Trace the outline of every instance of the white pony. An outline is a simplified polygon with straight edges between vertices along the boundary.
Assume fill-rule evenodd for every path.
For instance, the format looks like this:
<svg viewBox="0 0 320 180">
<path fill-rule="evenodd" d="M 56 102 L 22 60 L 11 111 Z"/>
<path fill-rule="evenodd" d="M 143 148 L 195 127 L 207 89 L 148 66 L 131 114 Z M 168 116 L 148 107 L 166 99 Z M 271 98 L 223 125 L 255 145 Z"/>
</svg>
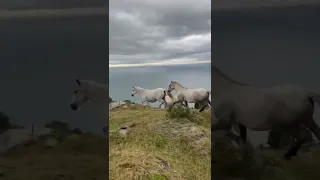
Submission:
<svg viewBox="0 0 320 180">
<path fill-rule="evenodd" d="M 152 90 L 142 88 L 140 87 L 133 86 L 132 94 L 130 95 L 134 96 L 135 94 L 139 94 L 141 98 L 141 104 L 144 105 L 144 103 L 147 103 L 149 107 L 151 105 L 148 103 L 160 102 L 159 109 L 164 103 L 165 107 L 167 107 L 167 103 L 165 99 L 166 94 L 165 89 L 161 88 L 151 89 Z"/>
<path fill-rule="evenodd" d="M 109 107 L 109 92 L 108 87 L 107 85 L 98 83 L 94 81 L 88 80 L 82 80 L 76 79 L 76 84 L 77 82 L 78 86 L 74 91 L 72 102 L 71 101 L 70 107 L 73 111 L 77 111 L 84 104 L 88 102 L 90 102 L 95 105 L 101 109 L 103 113 L 108 112 L 107 110 L 106 112 L 108 105 Z M 107 118 L 107 122 L 103 130 L 106 133 L 105 131 L 109 129 L 108 117 L 105 118 Z"/>
<path fill-rule="evenodd" d="M 215 89 L 212 90 L 213 105 L 212 126 L 212 131 L 217 130 L 225 130 L 229 131 L 233 125 L 238 125 L 241 139 L 245 144 L 247 136 L 246 128 L 256 131 L 266 131 L 277 127 L 284 130 L 290 131 L 297 140 L 295 144 L 285 153 L 284 158 L 288 160 L 292 157 L 296 155 L 301 146 L 306 141 L 305 137 L 300 137 L 300 124 L 306 127 L 314 133 L 319 140 L 320 138 L 320 129 L 313 119 L 314 105 L 313 98 L 319 103 L 319 99 L 314 97 L 319 94 L 306 92 L 301 87 L 292 85 L 286 85 L 267 88 L 256 88 L 243 83 L 238 82 L 232 79 L 223 73 L 216 67 L 213 66 L 211 71 Z"/>
<path fill-rule="evenodd" d="M 179 82 L 175 81 L 171 81 L 170 85 L 169 83 L 168 91 L 170 92 L 174 89 L 177 93 L 177 100 L 172 104 L 174 105 L 180 102 L 180 103 L 185 102 L 186 107 L 188 107 L 188 103 L 199 103 L 203 104 L 203 106 L 200 110 L 199 112 L 202 112 L 205 108 L 211 104 L 209 98 L 211 91 L 208 90 L 203 88 L 194 89 L 190 89 L 182 86 Z"/>
</svg>

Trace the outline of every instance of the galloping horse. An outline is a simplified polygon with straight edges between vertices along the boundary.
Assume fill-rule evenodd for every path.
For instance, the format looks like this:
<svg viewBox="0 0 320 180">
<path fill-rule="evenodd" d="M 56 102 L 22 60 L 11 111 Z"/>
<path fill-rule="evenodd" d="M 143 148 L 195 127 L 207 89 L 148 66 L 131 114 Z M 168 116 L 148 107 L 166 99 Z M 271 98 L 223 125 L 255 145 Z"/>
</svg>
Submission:
<svg viewBox="0 0 320 180">
<path fill-rule="evenodd" d="M 302 125 L 306 127 L 314 133 L 319 140 L 320 138 L 320 129 L 313 119 L 314 107 L 314 98 L 319 104 L 320 102 L 315 96 L 319 96 L 319 94 L 306 92 L 305 90 L 298 86 L 292 85 L 285 85 L 268 88 L 256 88 L 234 80 L 227 76 L 216 67 L 213 65 L 211 71 L 215 89 L 214 87 L 211 94 L 213 99 L 213 116 L 211 125 L 212 127 L 212 131 L 222 129 L 229 131 L 232 125 L 238 125 L 240 132 L 241 141 L 246 143 L 247 133 L 246 128 L 256 131 L 266 131 L 278 127 L 290 132 L 297 140 L 288 151 L 284 154 L 284 158 L 288 160 L 292 157 L 296 155 L 302 144 L 306 141 L 306 137 L 300 136 L 300 126 Z"/>
<path fill-rule="evenodd" d="M 134 96 L 135 94 L 139 94 L 141 98 L 141 102 L 142 106 L 145 102 L 150 106 L 150 102 L 152 103 L 157 102 L 157 101 L 161 103 L 159 106 L 160 109 L 163 104 L 166 106 L 164 107 L 167 107 L 167 103 L 165 99 L 166 94 L 165 89 L 161 88 L 151 89 L 152 90 L 142 88 L 140 87 L 133 86 L 132 94 L 130 95 Z"/>
<path fill-rule="evenodd" d="M 188 103 L 199 103 L 203 104 L 203 106 L 200 110 L 199 112 L 202 112 L 205 108 L 211 104 L 211 103 L 209 99 L 210 91 L 207 91 L 209 90 L 203 88 L 193 89 L 187 88 L 182 86 L 179 82 L 175 81 L 171 81 L 170 85 L 169 83 L 168 91 L 170 92 L 174 89 L 177 93 L 177 100 L 175 100 L 173 104 L 174 106 L 177 102 L 178 103 L 186 102 L 186 107 Z"/>
</svg>

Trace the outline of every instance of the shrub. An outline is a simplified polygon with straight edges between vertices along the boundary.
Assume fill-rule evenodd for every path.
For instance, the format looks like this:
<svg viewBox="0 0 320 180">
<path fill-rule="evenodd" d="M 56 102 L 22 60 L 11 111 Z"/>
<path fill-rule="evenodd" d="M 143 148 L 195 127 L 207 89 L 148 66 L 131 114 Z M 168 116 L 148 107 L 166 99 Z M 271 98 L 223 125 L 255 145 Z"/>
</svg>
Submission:
<svg viewBox="0 0 320 180">
<path fill-rule="evenodd" d="M 135 104 L 135 103 L 129 100 L 125 100 L 123 101 L 127 104 Z"/>
<path fill-rule="evenodd" d="M 49 128 L 56 131 L 63 132 L 71 132 L 71 130 L 68 124 L 64 122 L 53 120 L 55 121 L 51 121 L 51 122 L 46 124 L 45 127 L 48 128 Z"/>
<path fill-rule="evenodd" d="M 259 163 L 256 158 L 258 154 L 256 154 L 255 149 L 252 145 L 248 143 L 244 147 L 239 149 L 235 147 L 228 140 L 224 139 L 223 140 L 217 141 L 213 147 L 212 154 L 212 161 L 213 171 L 212 173 L 215 178 L 227 179 L 232 178 L 241 178 L 251 180 L 255 179 L 259 179 L 264 171 L 264 166 Z M 263 159 L 260 155 L 259 157 Z M 268 164 L 262 163 L 266 165 Z"/>
<path fill-rule="evenodd" d="M 193 115 L 189 108 L 186 108 L 182 106 L 170 106 L 167 110 L 167 115 L 168 117 L 173 119 L 186 118 L 190 120 L 192 119 Z"/>
<path fill-rule="evenodd" d="M 6 130 L 10 127 L 10 123 L 9 118 L 5 113 L 1 112 L 0 113 L 0 132 L 2 132 Z"/>
<path fill-rule="evenodd" d="M 82 130 L 78 128 L 74 128 L 72 131 L 73 135 L 74 134 L 82 135 L 83 134 Z"/>
</svg>

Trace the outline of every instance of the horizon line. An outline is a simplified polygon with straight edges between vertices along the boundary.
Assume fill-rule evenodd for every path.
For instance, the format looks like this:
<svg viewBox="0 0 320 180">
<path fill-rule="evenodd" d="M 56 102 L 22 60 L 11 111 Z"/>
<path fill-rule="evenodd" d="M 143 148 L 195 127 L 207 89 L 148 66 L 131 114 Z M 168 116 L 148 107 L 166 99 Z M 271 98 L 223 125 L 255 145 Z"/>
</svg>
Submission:
<svg viewBox="0 0 320 180">
<path fill-rule="evenodd" d="M 175 61 L 177 62 L 168 61 L 160 62 L 144 63 L 138 64 L 140 63 L 126 64 L 109 64 L 109 68 L 120 68 L 137 67 L 145 67 L 162 66 L 179 65 L 186 65 L 203 64 L 210 64 L 211 62 L 211 60 L 186 60 L 184 61 Z"/>
</svg>

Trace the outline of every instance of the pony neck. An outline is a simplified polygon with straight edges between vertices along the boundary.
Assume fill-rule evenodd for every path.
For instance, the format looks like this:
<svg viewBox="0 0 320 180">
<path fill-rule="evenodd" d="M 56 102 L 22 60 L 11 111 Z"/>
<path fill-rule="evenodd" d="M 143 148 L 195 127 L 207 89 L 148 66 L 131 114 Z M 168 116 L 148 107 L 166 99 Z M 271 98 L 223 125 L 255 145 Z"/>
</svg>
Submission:
<svg viewBox="0 0 320 180">
<path fill-rule="evenodd" d="M 89 98 L 92 104 L 93 104 L 104 109 L 109 106 L 109 93 L 108 89 L 103 87 L 98 87 L 100 88 L 96 88 L 92 90 L 91 91 L 91 97 Z"/>
<path fill-rule="evenodd" d="M 144 89 L 140 87 L 136 87 L 135 89 L 138 94 L 142 94 L 140 93 L 142 92 L 146 89 Z"/>
<path fill-rule="evenodd" d="M 211 73 L 213 74 L 212 77 L 213 78 L 212 80 L 214 87 L 212 91 L 212 94 L 219 95 L 224 92 L 229 90 L 230 89 L 236 89 L 244 87 L 248 87 L 248 85 L 243 83 L 238 82 L 232 79 L 220 71 L 218 68 L 214 67 L 213 66 Z"/>
<path fill-rule="evenodd" d="M 188 88 L 183 87 L 181 84 L 177 83 L 176 82 L 175 87 L 176 92 L 180 92 L 179 91 L 187 89 Z"/>
</svg>

